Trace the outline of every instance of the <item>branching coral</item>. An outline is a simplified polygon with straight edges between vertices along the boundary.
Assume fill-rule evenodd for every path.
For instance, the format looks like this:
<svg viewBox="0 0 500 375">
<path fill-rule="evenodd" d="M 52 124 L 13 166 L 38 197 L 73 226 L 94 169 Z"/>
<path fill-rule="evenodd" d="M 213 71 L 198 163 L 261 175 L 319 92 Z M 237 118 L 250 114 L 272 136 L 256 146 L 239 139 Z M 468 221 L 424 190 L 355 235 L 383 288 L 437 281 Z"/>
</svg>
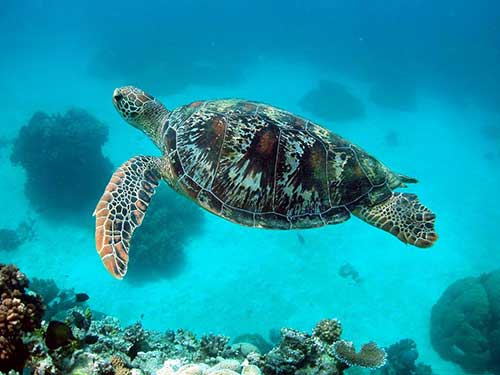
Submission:
<svg viewBox="0 0 500 375">
<path fill-rule="evenodd" d="M 229 341 L 229 337 L 212 334 L 201 336 L 200 345 L 200 351 L 203 356 L 209 358 L 223 357 L 232 354 L 231 349 L 228 345 Z"/>
<path fill-rule="evenodd" d="M 133 237 L 130 250 L 133 254 L 130 260 L 128 277 L 128 281 L 149 281 L 156 278 L 172 277 L 179 273 L 184 264 L 184 247 L 189 239 L 201 230 L 203 216 L 200 210 L 191 202 L 174 192 L 167 186 L 161 185 L 153 199 L 153 203 L 150 207 L 142 225 L 136 232 Z"/>
<path fill-rule="evenodd" d="M 0 264 L 0 371 L 7 372 L 11 370 L 22 371 L 25 362 L 29 356 L 29 348 L 23 343 L 23 337 L 29 333 L 40 327 L 44 310 L 41 298 L 35 295 L 29 294 L 26 289 L 29 283 L 25 275 L 12 265 L 4 265 Z"/>
<path fill-rule="evenodd" d="M 92 209 L 106 184 L 112 171 L 112 166 L 109 160 L 102 155 L 101 146 L 107 141 L 107 128 L 100 122 L 84 110 L 73 109 L 62 115 L 48 115 L 42 112 L 35 113 L 27 125 L 22 127 L 18 136 L 15 140 L 11 160 L 15 164 L 19 164 L 26 170 L 27 176 L 25 187 L 25 193 L 30 201 L 41 213 L 50 217 L 58 217 L 69 214 L 80 213 L 88 214 Z"/>
<path fill-rule="evenodd" d="M 431 317 L 431 341 L 433 346 L 443 358 L 457 363 L 467 371 L 476 372 L 489 371 L 495 374 L 500 374 L 500 270 L 478 276 L 459 280 L 449 286 L 433 307 Z"/>
</svg>

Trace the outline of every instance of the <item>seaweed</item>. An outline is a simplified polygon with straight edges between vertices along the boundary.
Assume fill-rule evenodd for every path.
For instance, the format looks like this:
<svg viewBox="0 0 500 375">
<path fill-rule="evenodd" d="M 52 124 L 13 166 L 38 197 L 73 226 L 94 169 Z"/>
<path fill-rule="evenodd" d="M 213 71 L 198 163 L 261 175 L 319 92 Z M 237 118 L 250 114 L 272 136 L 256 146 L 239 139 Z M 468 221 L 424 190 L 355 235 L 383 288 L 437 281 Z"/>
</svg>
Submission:
<svg viewBox="0 0 500 375">
<path fill-rule="evenodd" d="M 136 230 L 131 242 L 131 254 L 127 281 L 134 282 L 143 282 L 163 278 L 173 278 L 181 272 L 185 264 L 184 247 L 191 237 L 199 233 L 202 226 L 203 216 L 201 210 L 193 203 L 178 194 L 165 185 L 160 184 L 144 219 L 142 226 Z"/>
<path fill-rule="evenodd" d="M 91 213 L 97 200 L 107 182 L 112 171 L 111 161 L 102 155 L 101 147 L 107 140 L 108 130 L 103 124 L 84 110 L 78 109 L 73 109 L 63 114 L 49 115 L 43 112 L 36 112 L 27 125 L 21 128 L 19 134 L 15 140 L 11 160 L 14 164 L 22 166 L 26 171 L 27 179 L 25 185 L 25 193 L 30 202 L 39 213 L 49 218 L 69 218 Z"/>
<path fill-rule="evenodd" d="M 365 108 L 363 102 L 354 96 L 344 84 L 332 81 L 323 80 L 318 83 L 317 87 L 310 91 L 300 100 L 299 105 L 305 110 L 322 120 L 334 122 L 346 122 L 356 120 L 365 117 Z"/>
</svg>

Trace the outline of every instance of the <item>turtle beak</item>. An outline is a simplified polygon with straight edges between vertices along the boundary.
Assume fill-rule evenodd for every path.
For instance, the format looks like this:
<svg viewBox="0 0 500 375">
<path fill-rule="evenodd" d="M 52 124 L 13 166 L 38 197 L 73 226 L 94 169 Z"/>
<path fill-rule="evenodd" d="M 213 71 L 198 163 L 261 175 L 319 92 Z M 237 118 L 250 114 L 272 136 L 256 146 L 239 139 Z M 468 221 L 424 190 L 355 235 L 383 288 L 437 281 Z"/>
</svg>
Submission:
<svg viewBox="0 0 500 375">
<path fill-rule="evenodd" d="M 123 94 L 122 94 L 120 89 L 116 88 L 113 93 L 112 100 L 115 105 L 119 103 L 123 98 Z"/>
</svg>

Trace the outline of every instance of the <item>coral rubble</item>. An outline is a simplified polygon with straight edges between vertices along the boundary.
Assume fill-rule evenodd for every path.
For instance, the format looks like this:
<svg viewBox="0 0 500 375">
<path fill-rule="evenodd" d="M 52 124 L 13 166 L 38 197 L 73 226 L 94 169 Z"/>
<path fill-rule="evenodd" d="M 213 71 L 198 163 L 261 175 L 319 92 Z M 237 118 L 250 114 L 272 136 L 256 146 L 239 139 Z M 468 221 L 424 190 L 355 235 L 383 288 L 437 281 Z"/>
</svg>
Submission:
<svg viewBox="0 0 500 375">
<path fill-rule="evenodd" d="M 42 214 L 51 217 L 72 216 L 76 213 L 87 214 L 91 212 L 110 176 L 112 171 L 112 166 L 109 160 L 102 154 L 101 147 L 107 140 L 107 128 L 100 122 L 84 110 L 72 109 L 62 115 L 51 115 L 41 112 L 35 113 L 27 125 L 22 127 L 14 142 L 11 160 L 14 164 L 20 165 L 26 170 L 27 178 L 25 186 L 25 192 L 32 205 Z"/>
<path fill-rule="evenodd" d="M 488 371 L 494 374 L 500 374 L 500 269 L 477 277 L 471 277 L 459 280 L 450 285 L 445 291 L 432 309 L 431 318 L 431 341 L 434 348 L 443 358 L 457 363 L 467 371 L 474 372 Z"/>
</svg>

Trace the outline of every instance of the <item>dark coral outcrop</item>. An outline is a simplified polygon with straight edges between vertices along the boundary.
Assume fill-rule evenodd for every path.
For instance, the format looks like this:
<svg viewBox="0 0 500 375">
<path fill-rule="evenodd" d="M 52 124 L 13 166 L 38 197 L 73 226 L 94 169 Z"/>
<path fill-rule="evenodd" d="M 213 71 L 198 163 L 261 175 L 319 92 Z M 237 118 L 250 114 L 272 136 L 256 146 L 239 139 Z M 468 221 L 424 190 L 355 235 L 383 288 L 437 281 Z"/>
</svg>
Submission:
<svg viewBox="0 0 500 375">
<path fill-rule="evenodd" d="M 23 342 L 23 338 L 40 327 L 44 310 L 41 299 L 38 295 L 30 294 L 26 289 L 29 284 L 27 277 L 16 267 L 12 265 L 6 265 L 0 264 L 0 371 L 8 372 L 11 370 L 22 371 L 25 363 L 30 355 L 30 348 Z"/>
<path fill-rule="evenodd" d="M 337 82 L 323 80 L 318 83 L 317 87 L 306 93 L 299 103 L 302 108 L 321 120 L 332 122 L 346 122 L 360 119 L 365 116 L 365 108 L 363 102 L 352 94 L 348 88 L 342 84 Z"/>
<path fill-rule="evenodd" d="M 200 233 L 202 229 L 203 215 L 198 207 L 184 197 L 180 196 L 163 183 L 158 187 L 156 195 L 152 198 L 152 202 L 144 219 L 142 226 L 136 230 L 131 242 L 130 252 L 134 254 L 130 259 L 128 276 L 127 281 L 134 282 L 145 282 L 163 278 L 173 278 L 181 272 L 185 264 L 184 248 L 190 239 Z"/>
<path fill-rule="evenodd" d="M 445 359 L 455 362 L 467 371 L 477 373 L 488 371 L 494 374 L 500 374 L 500 269 L 477 277 L 470 277 L 459 280 L 450 285 L 432 308 L 431 319 L 431 342 L 436 351 Z"/>
<path fill-rule="evenodd" d="M 14 143 L 11 158 L 12 162 L 25 168 L 27 180 L 25 186 L 25 192 L 32 205 L 44 216 L 60 218 L 82 214 L 90 215 L 112 172 L 111 162 L 103 156 L 101 148 L 107 139 L 108 131 L 106 126 L 84 110 L 78 109 L 73 109 L 63 114 L 49 115 L 43 112 L 36 112 L 27 125 L 22 127 Z"/>
<path fill-rule="evenodd" d="M 390 346 L 386 349 L 387 355 L 387 364 L 381 368 L 372 371 L 371 375 L 434 375 L 431 367 L 423 363 L 415 363 L 419 355 L 416 343 L 410 339 L 404 339 Z"/>
</svg>

